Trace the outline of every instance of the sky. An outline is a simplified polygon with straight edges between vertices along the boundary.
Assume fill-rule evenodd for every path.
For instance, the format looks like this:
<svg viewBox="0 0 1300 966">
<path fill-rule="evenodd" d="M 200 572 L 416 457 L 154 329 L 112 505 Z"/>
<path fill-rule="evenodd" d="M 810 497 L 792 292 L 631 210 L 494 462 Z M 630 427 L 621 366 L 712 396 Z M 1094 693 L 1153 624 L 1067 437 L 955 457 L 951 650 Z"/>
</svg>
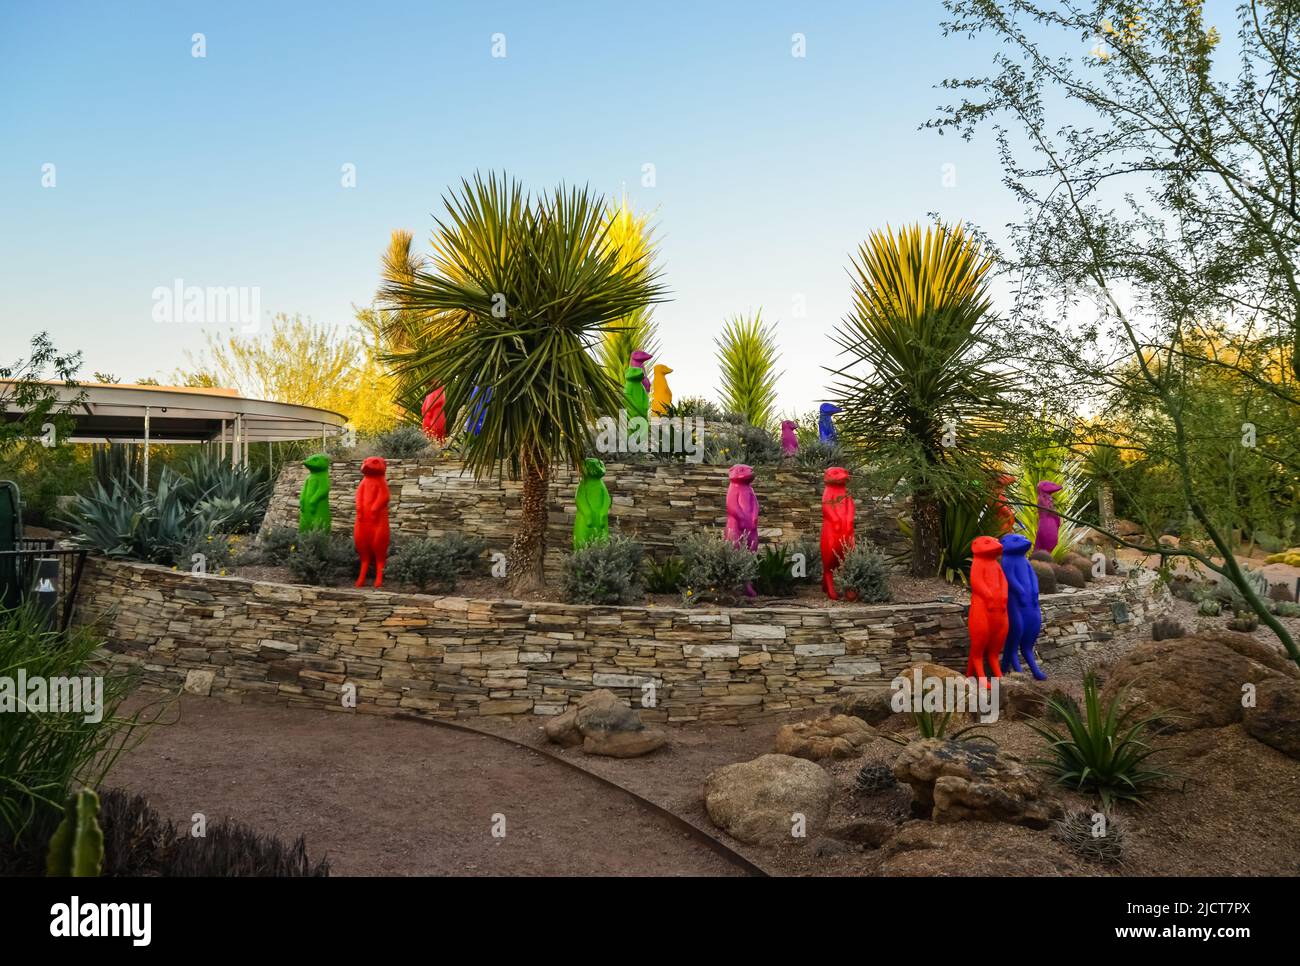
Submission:
<svg viewBox="0 0 1300 966">
<path fill-rule="evenodd" d="M 276 313 L 301 313 L 319 323 L 347 326 L 375 294 L 380 256 L 393 228 L 408 228 L 423 251 L 445 190 L 476 171 L 504 170 L 535 190 L 575 182 L 653 212 L 670 301 L 654 311 L 675 395 L 716 395 L 715 338 L 728 315 L 759 310 L 779 327 L 781 411 L 803 413 L 825 397 L 826 366 L 838 364 L 830 333 L 849 308 L 848 258 L 873 229 L 924 220 L 930 211 L 998 233 L 1015 212 L 988 136 L 969 142 L 918 128 L 950 98 L 935 86 L 945 77 L 989 73 L 990 44 L 942 34 L 940 0 L 866 0 L 618 3 L 554 2 L 420 2 L 396 5 L 314 2 L 0 2 L 0 363 L 20 358 L 32 334 L 46 329 L 60 348 L 84 352 L 84 372 L 110 372 L 125 381 L 169 375 L 204 345 L 204 333 L 265 327 Z M 181 284 L 256 292 L 259 319 L 186 318 L 158 292 Z"/>
</svg>

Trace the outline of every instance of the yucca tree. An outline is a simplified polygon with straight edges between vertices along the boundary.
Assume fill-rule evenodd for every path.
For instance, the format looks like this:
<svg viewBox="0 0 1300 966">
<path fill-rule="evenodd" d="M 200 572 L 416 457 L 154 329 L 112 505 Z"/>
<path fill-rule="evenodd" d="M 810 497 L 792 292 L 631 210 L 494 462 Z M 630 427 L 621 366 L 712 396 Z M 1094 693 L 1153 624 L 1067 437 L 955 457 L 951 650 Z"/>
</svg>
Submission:
<svg viewBox="0 0 1300 966">
<path fill-rule="evenodd" d="M 725 321 L 721 335 L 715 339 L 721 378 L 720 399 L 723 411 L 742 413 L 751 425 L 769 428 L 775 415 L 777 381 L 783 373 L 777 371 L 776 367 L 780 354 L 776 344 L 776 324 L 764 325 L 760 309 L 751 317 L 737 315 Z"/>
<path fill-rule="evenodd" d="M 400 401 L 414 412 L 431 385 L 444 386 L 446 410 L 458 415 L 452 425 L 462 427 L 474 386 L 491 387 L 492 395 L 481 431 L 461 437 L 461 452 L 468 468 L 480 479 L 504 471 L 523 482 L 522 519 L 506 557 L 511 588 L 530 590 L 542 583 L 547 515 L 546 500 L 552 462 L 579 464 L 594 420 L 618 411 L 622 397 L 593 352 L 608 323 L 664 298 L 664 290 L 647 258 L 621 259 L 619 248 L 610 246 L 605 201 L 587 189 L 561 187 L 533 198 L 515 180 L 494 174 L 464 182 L 444 198 L 445 214 L 435 220 L 431 258 L 406 277 L 388 278 L 381 292 L 390 310 L 426 320 L 423 328 L 407 334 L 409 348 L 391 351 L 388 359 L 397 378 Z"/>
<path fill-rule="evenodd" d="M 657 327 L 652 314 L 652 306 L 646 305 L 614 320 L 606 326 L 598 350 L 599 359 L 621 391 L 632 351 L 640 349 L 656 356 L 659 350 Z M 657 252 L 657 241 L 654 237 L 649 214 L 636 212 L 624 196 L 620 203 L 609 205 L 606 214 L 606 247 L 617 252 L 620 265 L 642 262 L 652 265 Z"/>
<path fill-rule="evenodd" d="M 972 481 L 989 479 L 994 468 L 987 437 L 1001 425 L 1009 379 L 993 365 L 994 351 L 986 336 L 993 320 L 987 282 L 992 261 L 961 228 L 939 225 L 923 229 L 918 225 L 872 233 L 852 261 L 853 308 L 832 334 L 848 363 L 832 371 L 832 399 L 843 411 L 837 420 L 843 445 L 861 458 L 892 469 L 905 480 L 912 495 L 912 572 L 919 577 L 937 574 L 943 545 L 942 501 L 945 492 L 967 494 Z"/>
</svg>

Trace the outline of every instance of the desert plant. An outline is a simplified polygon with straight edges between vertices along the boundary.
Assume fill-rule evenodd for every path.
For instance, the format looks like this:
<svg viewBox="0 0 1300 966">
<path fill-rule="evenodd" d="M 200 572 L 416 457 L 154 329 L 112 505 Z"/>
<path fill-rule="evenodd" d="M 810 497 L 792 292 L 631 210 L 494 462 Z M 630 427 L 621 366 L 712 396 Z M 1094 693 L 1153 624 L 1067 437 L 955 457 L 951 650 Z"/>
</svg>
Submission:
<svg viewBox="0 0 1300 966">
<path fill-rule="evenodd" d="M 590 544 L 566 556 L 562 584 L 566 598 L 571 601 L 589 604 L 626 604 L 640 599 L 644 592 L 641 575 L 644 552 L 642 545 L 626 537 L 615 535 L 608 540 Z"/>
<path fill-rule="evenodd" d="M 1040 596 L 1054 594 L 1059 590 L 1053 565 L 1033 559 L 1030 564 L 1038 579 Z"/>
<path fill-rule="evenodd" d="M 289 527 L 277 527 L 264 530 L 260 535 L 255 548 L 258 561 L 266 565 L 275 566 L 284 565 L 288 557 L 295 549 L 300 535 L 297 529 Z"/>
<path fill-rule="evenodd" d="M 840 564 L 834 571 L 834 580 L 837 594 L 844 598 L 853 599 L 866 603 L 878 603 L 892 600 L 889 578 L 891 569 L 889 559 L 870 542 L 860 541 L 846 553 Z"/>
<path fill-rule="evenodd" d="M 679 539 L 677 548 L 684 561 L 683 598 L 688 604 L 711 600 L 731 601 L 735 599 L 758 575 L 757 556 L 746 548 L 738 547 L 720 533 L 707 531 L 687 535 Z"/>
<path fill-rule="evenodd" d="M 838 419 L 842 442 L 858 457 L 895 468 L 895 476 L 906 478 L 913 500 L 911 572 L 926 577 L 938 574 L 942 555 L 942 496 L 951 486 L 987 476 L 994 464 L 990 453 L 1002 448 L 991 436 L 1007 408 L 1010 378 L 992 364 L 996 341 L 986 337 L 992 320 L 988 275 L 994 262 L 961 228 L 941 225 L 921 231 L 920 225 L 871 235 L 852 263 L 854 307 L 833 335 L 848 363 L 835 371 L 834 403 L 843 410 Z M 962 445 L 954 445 L 959 428 Z"/>
<path fill-rule="evenodd" d="M 1060 723 L 1064 723 L 1070 716 L 1078 717 L 1082 713 L 1075 697 L 1067 692 L 1054 689 L 1049 696 L 1050 701 L 1046 704 L 1045 713 L 1047 720 Z M 1063 712 L 1057 709 L 1065 709 Z"/>
<path fill-rule="evenodd" d="M 707 421 L 720 421 L 722 414 L 718 406 L 710 400 L 700 396 L 689 396 L 676 400 L 673 406 L 673 415 L 684 418 L 699 417 Z"/>
<path fill-rule="evenodd" d="M 814 437 L 810 442 L 800 441 L 800 445 L 794 459 L 795 464 L 799 469 L 821 473 L 834 466 L 851 467 L 851 463 L 842 447 L 837 444 L 825 443 Z"/>
<path fill-rule="evenodd" d="M 777 371 L 778 350 L 776 344 L 776 326 L 763 324 L 761 310 L 750 317 L 738 315 L 726 320 L 721 335 L 715 339 L 721 380 L 720 393 L 722 410 L 742 414 L 745 422 L 751 425 L 766 428 L 770 426 L 775 415 L 776 385 L 782 373 Z"/>
<path fill-rule="evenodd" d="M 421 538 L 405 539 L 395 547 L 387 563 L 386 576 L 398 582 L 414 584 L 422 593 L 431 587 L 443 591 L 453 591 L 460 579 L 475 572 L 487 543 L 477 538 L 468 538 L 458 533 L 451 533 L 441 538 Z"/>
<path fill-rule="evenodd" d="M 143 446 L 129 443 L 109 443 L 90 447 L 94 480 L 106 490 L 111 491 L 115 484 L 124 485 L 130 480 L 143 481 Z"/>
<path fill-rule="evenodd" d="M 896 788 L 898 784 L 890 764 L 883 761 L 867 761 L 857 772 L 854 785 L 855 791 L 860 794 L 874 794 Z"/>
<path fill-rule="evenodd" d="M 427 453 L 430 448 L 430 440 L 424 433 L 422 427 L 413 423 L 400 423 L 391 429 L 376 435 L 371 442 L 376 454 L 386 459 L 410 459 L 419 457 Z"/>
<path fill-rule="evenodd" d="M 1185 630 L 1179 622 L 1170 618 L 1161 618 L 1153 622 L 1151 630 L 1153 641 L 1184 637 Z"/>
<path fill-rule="evenodd" d="M 1273 609 L 1274 614 L 1280 617 L 1291 618 L 1300 617 L 1300 605 L 1294 602 L 1284 601 L 1274 602 Z"/>
<path fill-rule="evenodd" d="M 1086 580 L 1078 568 L 1067 564 L 1053 564 L 1052 569 L 1058 587 L 1065 586 L 1083 590 L 1086 586 Z"/>
<path fill-rule="evenodd" d="M 319 530 L 300 533 L 292 549 L 285 558 L 285 565 L 297 581 L 309 584 L 327 586 L 337 584 L 359 571 L 359 561 L 352 538 L 343 534 L 333 535 Z"/>
<path fill-rule="evenodd" d="M 632 310 L 625 315 L 611 321 L 604 327 L 598 349 L 598 358 L 621 394 L 626 370 L 629 366 L 632 353 L 639 349 L 653 356 L 659 352 L 657 325 L 653 318 L 653 306 L 645 305 Z M 636 212 L 624 197 L 618 204 L 610 203 L 605 214 L 606 230 L 606 249 L 615 253 L 620 264 L 624 266 L 653 263 L 657 252 L 657 244 L 649 214 Z"/>
<path fill-rule="evenodd" d="M 738 450 L 731 461 L 735 463 L 743 463 L 753 466 L 778 464 L 782 458 L 781 444 L 778 437 L 763 427 L 749 424 L 744 424 L 736 429 L 737 445 Z"/>
<path fill-rule="evenodd" d="M 1222 608 L 1221 602 L 1213 598 L 1207 598 L 1200 601 L 1197 611 L 1199 615 L 1212 617 L 1220 615 Z"/>
<path fill-rule="evenodd" d="M 681 588 L 685 572 L 685 562 L 680 556 L 670 555 L 659 561 L 647 557 L 645 584 L 647 592 L 657 594 L 666 594 L 677 593 Z"/>
<path fill-rule="evenodd" d="M 1072 456 L 1064 447 L 1046 443 L 1035 446 L 1007 471 L 1016 479 L 1005 491 L 1008 504 L 1013 508 L 1020 530 L 1034 543 L 1038 527 L 1037 488 L 1040 481 L 1049 480 L 1062 486 L 1053 496 L 1053 505 L 1060 514 L 1058 541 L 1051 553 L 1053 561 L 1059 563 L 1074 550 L 1083 537 L 1087 528 L 1076 522 L 1090 503 L 1086 498 L 1087 487 L 1083 461 Z"/>
<path fill-rule="evenodd" d="M 260 524 L 272 494 L 274 481 L 265 468 L 248 465 L 232 466 L 222 458 L 218 450 L 208 447 L 199 450 L 188 457 L 177 469 L 192 485 L 196 514 L 206 518 L 220 520 L 223 531 L 230 533 L 245 533 L 255 531 Z"/>
<path fill-rule="evenodd" d="M 1069 811 L 1054 824 L 1053 836 L 1084 858 L 1106 864 L 1121 865 L 1125 856 L 1127 839 L 1126 826 L 1122 818 L 1104 811 L 1100 812 L 1085 808 L 1078 808 Z"/>
<path fill-rule="evenodd" d="M 768 596 L 779 597 L 792 597 L 795 592 L 794 562 L 793 551 L 786 545 L 768 545 L 758 553 L 757 566 L 757 574 L 754 584 L 758 593 Z"/>
<path fill-rule="evenodd" d="M 93 790 L 84 788 L 69 796 L 65 806 L 63 818 L 50 839 L 46 862 L 46 875 L 62 877 L 96 877 L 100 875 L 104 856 L 104 836 L 98 821 L 99 799 Z"/>
<path fill-rule="evenodd" d="M 1258 629 L 1259 625 L 1259 618 L 1253 613 L 1240 613 L 1229 620 L 1227 624 L 1227 629 L 1241 633 L 1252 633 Z"/>
<path fill-rule="evenodd" d="M 409 276 L 387 277 L 382 297 L 389 308 L 430 320 L 418 333 L 403 332 L 405 346 L 386 355 L 397 379 L 399 402 L 414 413 L 431 385 L 444 386 L 446 412 L 465 418 L 475 389 L 489 387 L 494 391 L 479 432 L 462 435 L 460 452 L 468 469 L 479 479 L 506 468 L 522 480 L 521 518 L 506 558 L 512 589 L 519 591 L 541 587 L 546 545 L 548 490 L 553 462 L 576 466 L 583 459 L 591 425 L 621 409 L 619 389 L 591 350 L 610 324 L 662 298 L 665 291 L 647 257 L 629 259 L 611 245 L 606 202 L 586 189 L 560 188 L 533 199 L 512 179 L 476 176 L 447 198 L 445 216 L 436 223 L 432 263 Z"/>
<path fill-rule="evenodd" d="M 1084 677 L 1084 705 L 1082 713 L 1049 696 L 1047 707 L 1054 710 L 1064 724 L 1064 731 L 1059 731 L 1043 720 L 1030 720 L 1027 725 L 1046 743 L 1047 757 L 1033 760 L 1059 783 L 1077 790 L 1097 793 L 1107 810 L 1115 801 L 1140 802 L 1154 783 L 1171 775 L 1146 767 L 1147 759 L 1158 751 L 1142 740 L 1151 724 L 1169 714 L 1159 713 L 1138 718 L 1121 712 L 1126 691 L 1122 689 L 1103 702 L 1096 674 L 1089 672 Z"/>
</svg>

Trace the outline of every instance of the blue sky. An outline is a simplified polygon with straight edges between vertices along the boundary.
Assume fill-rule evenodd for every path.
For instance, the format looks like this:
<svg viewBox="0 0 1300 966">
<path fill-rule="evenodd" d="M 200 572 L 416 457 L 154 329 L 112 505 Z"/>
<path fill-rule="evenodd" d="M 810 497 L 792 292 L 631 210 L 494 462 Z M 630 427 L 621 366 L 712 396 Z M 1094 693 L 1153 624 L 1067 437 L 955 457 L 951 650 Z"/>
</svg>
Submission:
<svg viewBox="0 0 1300 966">
<path fill-rule="evenodd" d="M 346 3 L 28 3 L 0 0 L 0 305 L 6 362 L 20 356 L 31 333 L 49 329 L 60 347 L 84 350 L 86 371 L 105 370 L 125 379 L 167 374 L 203 343 L 202 326 L 154 322 L 152 292 L 178 278 L 192 286 L 259 286 L 263 314 L 301 313 L 323 323 L 347 324 L 376 289 L 378 259 L 392 228 L 410 228 L 423 248 L 444 188 L 479 169 L 504 169 L 534 188 L 575 181 L 656 211 L 664 272 L 674 300 L 656 310 L 676 395 L 711 393 L 717 379 L 712 340 L 728 314 L 760 308 L 781 327 L 783 410 L 803 411 L 821 396 L 834 350 L 827 333 L 848 308 L 847 258 L 870 230 L 939 213 L 995 231 L 1014 214 L 988 138 L 969 143 L 918 128 L 947 97 L 933 86 L 944 77 L 988 72 L 989 44 L 941 36 L 939 0 L 607 3 L 425 2 L 393 6 Z M 191 57 L 191 36 L 205 34 L 206 58 Z M 341 187 L 342 165 L 356 165 L 356 188 Z M 793 33 L 806 36 L 806 57 L 791 56 Z M 495 33 L 505 34 L 507 57 L 491 57 Z M 656 187 L 640 185 L 645 163 L 655 165 Z M 54 164 L 55 187 L 41 186 L 46 164 Z M 955 165 L 956 185 L 944 187 L 945 164 Z"/>
</svg>

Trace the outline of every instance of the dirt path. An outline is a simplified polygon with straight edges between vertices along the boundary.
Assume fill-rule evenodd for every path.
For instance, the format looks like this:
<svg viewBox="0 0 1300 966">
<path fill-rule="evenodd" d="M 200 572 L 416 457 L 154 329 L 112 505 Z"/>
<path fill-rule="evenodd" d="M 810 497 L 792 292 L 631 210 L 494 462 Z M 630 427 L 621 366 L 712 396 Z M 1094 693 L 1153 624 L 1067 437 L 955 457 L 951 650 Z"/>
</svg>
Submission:
<svg viewBox="0 0 1300 966">
<path fill-rule="evenodd" d="M 329 857 L 334 875 L 738 875 L 742 872 L 627 796 L 530 752 L 487 738 L 372 716 L 232 704 L 187 696 L 180 701 L 178 722 L 155 726 L 143 743 L 118 761 L 107 784 L 146 794 L 161 814 L 187 826 L 196 811 L 214 822 L 227 815 L 288 840 L 305 833 L 310 857 Z M 494 815 L 504 817 L 505 838 L 493 836 Z"/>
</svg>

